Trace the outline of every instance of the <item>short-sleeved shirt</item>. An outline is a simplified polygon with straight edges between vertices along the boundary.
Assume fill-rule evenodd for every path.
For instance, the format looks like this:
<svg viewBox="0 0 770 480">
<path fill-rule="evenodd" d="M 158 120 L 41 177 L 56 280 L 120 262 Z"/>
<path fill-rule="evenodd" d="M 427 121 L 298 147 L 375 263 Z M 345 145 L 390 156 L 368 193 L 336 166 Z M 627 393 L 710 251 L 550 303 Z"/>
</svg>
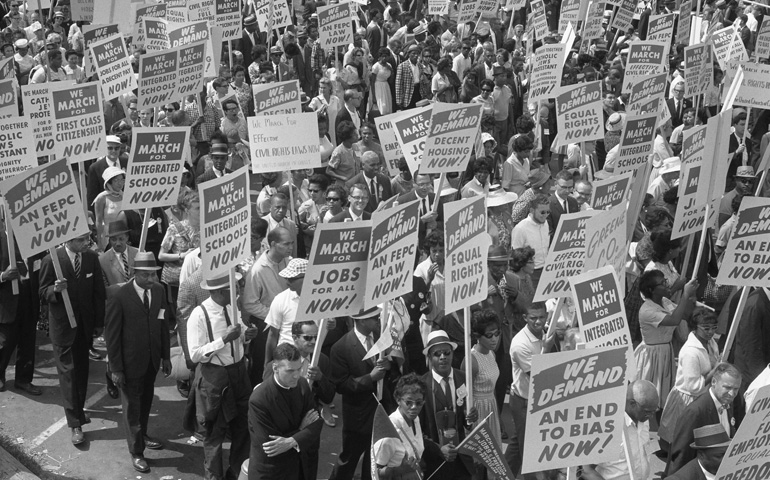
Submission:
<svg viewBox="0 0 770 480">
<path fill-rule="evenodd" d="M 510 345 L 509 354 L 511 358 L 513 370 L 513 381 L 511 387 L 513 393 L 525 399 L 529 397 L 530 378 L 528 374 L 531 370 L 531 362 L 533 355 L 541 353 L 543 344 L 542 340 L 537 338 L 530 330 L 529 327 L 525 327 L 516 334 L 512 340 Z"/>
<path fill-rule="evenodd" d="M 287 289 L 275 296 L 270 306 L 265 322 L 269 326 L 275 328 L 279 331 L 280 335 L 278 344 L 288 343 L 293 344 L 293 340 L 291 330 L 296 317 L 298 306 L 299 297 L 296 292 L 290 289 Z"/>
<path fill-rule="evenodd" d="M 511 245 L 513 249 L 529 246 L 535 250 L 534 263 L 534 268 L 537 269 L 544 267 L 550 241 L 548 223 L 539 224 L 533 220 L 530 215 L 520 222 L 513 228 L 511 236 Z"/>
<path fill-rule="evenodd" d="M 670 315 L 677 306 L 671 302 L 666 308 L 647 298 L 642 305 L 639 312 L 639 318 L 640 328 L 644 342 L 648 345 L 652 345 L 668 343 L 671 341 L 673 334 L 677 327 L 675 326 L 660 326 L 660 323 L 664 320 L 666 316 Z"/>
</svg>

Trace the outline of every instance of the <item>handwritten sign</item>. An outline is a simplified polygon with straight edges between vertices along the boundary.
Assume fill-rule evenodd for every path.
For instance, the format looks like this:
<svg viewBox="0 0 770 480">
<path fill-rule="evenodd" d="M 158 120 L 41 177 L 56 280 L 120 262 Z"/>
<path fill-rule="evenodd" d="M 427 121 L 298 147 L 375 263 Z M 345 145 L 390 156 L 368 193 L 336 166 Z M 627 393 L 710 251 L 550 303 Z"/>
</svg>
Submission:
<svg viewBox="0 0 770 480">
<path fill-rule="evenodd" d="M 252 172 L 257 173 L 321 167 L 321 157 L 318 136 L 317 116 L 314 112 L 283 115 L 266 115 L 247 118 L 252 162 Z"/>
</svg>

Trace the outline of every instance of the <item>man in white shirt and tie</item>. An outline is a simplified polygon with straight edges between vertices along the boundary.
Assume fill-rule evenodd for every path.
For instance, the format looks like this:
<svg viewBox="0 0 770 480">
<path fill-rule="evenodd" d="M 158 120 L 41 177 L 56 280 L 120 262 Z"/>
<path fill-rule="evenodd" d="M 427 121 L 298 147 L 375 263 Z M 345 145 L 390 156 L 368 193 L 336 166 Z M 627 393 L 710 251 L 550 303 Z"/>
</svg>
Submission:
<svg viewBox="0 0 770 480">
<path fill-rule="evenodd" d="M 106 156 L 100 158 L 89 167 L 88 172 L 87 195 L 89 209 L 93 209 L 93 203 L 96 198 L 104 189 L 102 175 L 105 170 L 110 167 L 117 167 L 126 170 L 128 157 L 121 158 L 121 153 L 123 148 L 121 140 L 117 135 L 106 135 L 107 152 Z"/>
<path fill-rule="evenodd" d="M 362 171 L 345 183 L 349 190 L 356 184 L 365 184 L 369 193 L 369 200 L 364 211 L 371 214 L 384 202 L 388 200 L 393 196 L 391 183 L 388 177 L 380 173 L 381 162 L 378 154 L 373 151 L 368 151 L 363 153 L 361 159 Z"/>
<path fill-rule="evenodd" d="M 139 250 L 135 247 L 128 245 L 129 231 L 125 220 L 125 216 L 122 212 L 115 221 L 110 222 L 107 226 L 105 234 L 109 240 L 110 249 L 103 252 L 99 255 L 99 259 L 106 284 L 106 286 L 110 286 L 125 283 L 133 276 L 133 269 L 134 259 Z"/>
<path fill-rule="evenodd" d="M 555 176 L 555 189 L 549 200 L 550 204 L 550 212 L 548 218 L 549 232 L 549 236 L 552 237 L 557 227 L 562 214 L 575 213 L 579 211 L 579 207 L 576 199 L 571 196 L 574 189 L 574 178 L 571 170 L 562 170 Z"/>
<path fill-rule="evenodd" d="M 419 228 L 420 239 L 424 237 L 428 230 L 434 230 L 443 223 L 442 208 L 438 207 L 438 212 L 432 211 L 432 206 L 435 199 L 435 194 L 430 191 L 433 184 L 431 177 L 426 174 L 421 174 L 419 171 L 414 174 L 414 189 L 410 192 L 400 196 L 397 200 L 399 204 L 407 203 L 415 200 L 419 200 L 420 214 L 421 222 Z"/>
</svg>

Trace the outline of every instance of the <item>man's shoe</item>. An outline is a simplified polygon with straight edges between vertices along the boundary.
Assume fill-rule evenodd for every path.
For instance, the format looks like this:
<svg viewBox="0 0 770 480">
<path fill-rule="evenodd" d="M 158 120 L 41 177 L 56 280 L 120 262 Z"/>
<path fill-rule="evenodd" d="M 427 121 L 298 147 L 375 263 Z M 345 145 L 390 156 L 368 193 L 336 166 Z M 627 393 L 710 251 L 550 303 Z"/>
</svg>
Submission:
<svg viewBox="0 0 770 480">
<path fill-rule="evenodd" d="M 14 385 L 17 390 L 21 390 L 26 392 L 31 395 L 36 396 L 42 395 L 42 390 L 36 386 L 31 383 L 27 383 L 15 382 Z"/>
<path fill-rule="evenodd" d="M 102 355 L 96 350 L 92 348 L 90 349 L 89 350 L 89 357 L 90 359 L 95 361 L 99 361 L 103 359 Z"/>
<path fill-rule="evenodd" d="M 83 416 L 83 420 L 81 421 L 81 425 L 89 424 L 91 423 L 91 419 L 84 411 Z"/>
<path fill-rule="evenodd" d="M 0 379 L 0 392 L 5 392 L 7 389 L 4 379 Z"/>
<path fill-rule="evenodd" d="M 177 381 L 176 385 L 179 393 L 183 398 L 187 398 L 189 397 L 190 389 L 190 382 L 188 381 Z"/>
<path fill-rule="evenodd" d="M 132 456 L 132 462 L 133 468 L 137 471 L 143 473 L 149 473 L 150 469 L 144 457 L 142 456 Z"/>
<path fill-rule="evenodd" d="M 81 444 L 85 441 L 85 437 L 81 427 L 74 427 L 76 428 L 72 428 L 72 433 L 71 440 L 73 445 L 77 445 Z"/>
<path fill-rule="evenodd" d="M 159 440 L 151 438 L 152 437 L 146 436 L 144 438 L 145 446 L 146 448 L 154 450 L 159 450 L 163 449 L 163 445 Z"/>
<path fill-rule="evenodd" d="M 336 420 L 330 411 L 326 408 L 325 407 L 327 406 L 323 405 L 321 411 L 321 416 L 325 424 L 333 429 L 336 425 Z"/>
<path fill-rule="evenodd" d="M 109 371 L 105 373 L 107 392 L 111 399 L 117 399 L 119 396 L 119 391 L 117 387 L 111 378 Z"/>
</svg>

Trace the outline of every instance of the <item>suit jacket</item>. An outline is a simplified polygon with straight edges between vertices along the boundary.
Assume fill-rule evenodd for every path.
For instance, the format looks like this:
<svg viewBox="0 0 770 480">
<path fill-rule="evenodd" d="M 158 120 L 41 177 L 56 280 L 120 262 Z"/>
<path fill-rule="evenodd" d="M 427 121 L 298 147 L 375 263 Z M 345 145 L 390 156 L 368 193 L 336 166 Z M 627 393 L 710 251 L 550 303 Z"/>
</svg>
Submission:
<svg viewBox="0 0 770 480">
<path fill-rule="evenodd" d="M 321 402 L 328 404 L 332 403 L 336 392 L 335 387 L 331 380 L 331 366 L 329 357 L 323 353 L 320 353 L 318 366 L 324 377 L 319 381 L 313 382 L 311 389 L 317 399 Z M 272 368 L 273 362 L 265 364 L 263 375 L 263 381 L 273 376 L 273 372 Z"/>
<path fill-rule="evenodd" d="M 123 274 L 123 269 L 118 259 L 112 249 L 99 254 L 99 261 L 107 287 L 127 282 L 126 281 Z M 134 259 L 138 250 L 135 246 L 127 246 L 126 254 L 129 267 L 129 278 L 133 277 L 133 273 Z"/>
<path fill-rule="evenodd" d="M 550 208 L 550 213 L 548 217 L 549 233 L 552 238 L 558 225 L 561 215 L 567 213 L 576 213 L 580 211 L 580 207 L 578 206 L 577 202 L 573 197 L 569 196 L 566 199 L 569 212 L 565 212 L 561 203 L 553 193 L 549 198 Z"/>
<path fill-rule="evenodd" d="M 379 201 L 386 201 L 393 197 L 392 186 L 389 178 L 382 174 L 376 174 L 378 191 L 379 191 Z M 369 179 L 367 179 L 363 172 L 361 172 L 346 182 L 346 184 L 349 190 L 353 185 L 358 183 L 366 185 L 368 190 L 370 188 Z M 379 205 L 375 200 L 374 194 L 370 191 L 370 196 L 369 201 L 364 211 L 370 214 L 376 210 Z"/>
<path fill-rule="evenodd" d="M 687 464 L 674 474 L 666 477 L 664 477 L 668 480 L 706 480 L 697 458 L 696 458 L 687 463 Z"/>
<path fill-rule="evenodd" d="M 12 282 L 7 280 L 0 283 L 0 324 L 6 324 L 13 323 L 16 319 L 17 308 L 18 308 L 19 295 L 13 295 Z M 10 265 L 7 236 L 5 230 L 0 221 L 0 272 L 4 272 Z M 17 267 L 21 267 L 18 262 L 24 263 L 20 256 L 17 245 Z"/>
<path fill-rule="evenodd" d="M 379 51 L 382 46 L 384 46 L 382 31 L 380 25 L 374 25 L 370 22 L 366 29 L 366 39 L 369 46 L 369 50 L 374 58 L 379 58 Z"/>
<path fill-rule="evenodd" d="M 677 421 L 666 468 L 666 474 L 670 475 L 677 472 L 684 467 L 687 463 L 696 458 L 696 451 L 689 446 L 694 440 L 693 430 L 699 427 L 720 423 L 720 418 L 710 392 L 707 391 L 687 406 Z M 727 411 L 731 426 L 729 434 L 731 438 L 735 435 L 735 430 L 733 413 L 731 406 Z"/>
<path fill-rule="evenodd" d="M 486 71 L 485 64 L 483 61 L 478 64 L 470 68 L 476 73 L 477 79 L 476 85 L 480 88 L 481 86 L 481 82 L 486 79 Z"/>
<path fill-rule="evenodd" d="M 302 412 L 292 412 L 291 407 L 284 399 L 282 389 L 272 377 L 255 387 L 249 399 L 248 421 L 251 443 L 248 480 L 291 478 L 300 478 L 299 473 L 301 467 L 304 474 L 302 478 L 316 478 L 318 449 L 323 422 L 320 418 L 302 430 L 298 429 L 306 413 L 316 409 L 316 402 L 305 378 L 300 378 L 296 389 L 300 389 L 302 401 Z M 269 435 L 295 438 L 299 447 L 299 453 L 294 448 L 274 457 L 267 457 L 261 445 L 270 440 Z M 315 462 L 310 461 L 315 454 Z"/>
<path fill-rule="evenodd" d="M 412 65 L 410 61 L 407 60 L 400 63 L 396 71 L 396 108 L 401 109 L 407 108 L 411 102 L 415 83 L 413 77 Z M 420 74 L 422 74 L 423 68 L 422 63 L 418 62 L 418 67 Z"/>
<path fill-rule="evenodd" d="M 315 81 L 315 76 L 312 67 L 312 46 L 308 41 L 304 47 L 300 47 L 301 51 L 301 66 L 302 70 L 300 72 L 300 85 L 303 91 L 309 96 L 311 96 Z"/>
<path fill-rule="evenodd" d="M 672 126 L 675 128 L 683 124 L 682 116 L 677 112 L 675 106 L 675 102 L 673 98 L 670 98 L 665 101 L 669 110 L 671 117 Z M 687 108 L 692 107 L 692 102 L 687 99 L 683 99 L 683 102 L 681 110 L 683 114 L 683 111 Z"/>
<path fill-rule="evenodd" d="M 196 182 L 196 186 L 204 182 L 211 180 L 218 178 L 217 177 L 213 170 L 213 167 L 208 167 L 204 172 L 204 173 L 197 177 Z M 232 170 L 225 168 L 224 172 L 227 174 L 232 173 Z"/>
<path fill-rule="evenodd" d="M 349 221 L 353 221 L 348 206 L 342 210 L 343 211 L 333 217 L 329 221 L 329 223 L 340 223 Z M 363 220 L 371 220 L 371 214 L 365 211 L 364 211 L 361 216 Z"/>
<path fill-rule="evenodd" d="M 143 378 L 150 368 L 156 373 L 160 367 L 161 359 L 170 359 L 170 345 L 168 321 L 170 313 L 166 300 L 164 288 L 158 283 L 154 283 L 150 290 L 151 294 L 150 309 L 146 311 L 142 300 L 137 293 L 132 280 L 124 285 L 109 287 L 109 299 L 106 307 L 104 335 L 107 347 L 110 368 L 111 372 L 123 372 L 127 378 Z"/>
<path fill-rule="evenodd" d="M 245 29 L 242 32 L 242 36 L 240 40 L 236 42 L 235 48 L 241 52 L 243 56 L 243 63 L 247 68 L 248 73 L 248 68 L 254 60 L 252 57 L 252 50 L 254 46 L 254 42 L 253 42 L 248 34 Z M 259 41 L 260 37 L 258 30 L 253 33 L 255 40 Z"/>
<path fill-rule="evenodd" d="M 91 338 L 94 328 L 103 328 L 105 311 L 105 289 L 102 273 L 97 254 L 91 250 L 81 253 L 81 270 L 80 277 L 76 278 L 73 266 L 63 246 L 56 249 L 56 254 L 62 269 L 62 273 L 67 282 L 67 293 L 71 301 L 78 328 L 82 329 L 86 338 Z M 47 255 L 42 261 L 40 275 L 39 295 L 49 306 L 49 334 L 53 344 L 59 346 L 71 346 L 75 340 L 76 330 L 70 326 L 61 292 L 54 293 L 54 284 L 57 279 L 51 256 Z"/>
<path fill-rule="evenodd" d="M 337 131 L 337 127 L 344 121 L 349 121 L 355 125 L 349 111 L 345 107 L 344 101 L 341 107 L 337 114 L 335 121 L 335 132 Z M 341 142 L 342 144 L 341 140 L 338 140 L 338 146 Z M 356 113 L 357 117 L 358 115 L 357 111 Z M 359 118 L 360 121 L 360 115 Z"/>
<path fill-rule="evenodd" d="M 106 157 L 102 157 L 90 165 L 87 172 L 87 197 L 88 207 L 91 211 L 93 209 L 92 205 L 97 196 L 104 190 L 104 183 L 102 175 L 108 166 Z M 126 170 L 128 161 L 127 157 L 122 155 L 119 159 L 119 163 L 122 169 Z"/>
</svg>

